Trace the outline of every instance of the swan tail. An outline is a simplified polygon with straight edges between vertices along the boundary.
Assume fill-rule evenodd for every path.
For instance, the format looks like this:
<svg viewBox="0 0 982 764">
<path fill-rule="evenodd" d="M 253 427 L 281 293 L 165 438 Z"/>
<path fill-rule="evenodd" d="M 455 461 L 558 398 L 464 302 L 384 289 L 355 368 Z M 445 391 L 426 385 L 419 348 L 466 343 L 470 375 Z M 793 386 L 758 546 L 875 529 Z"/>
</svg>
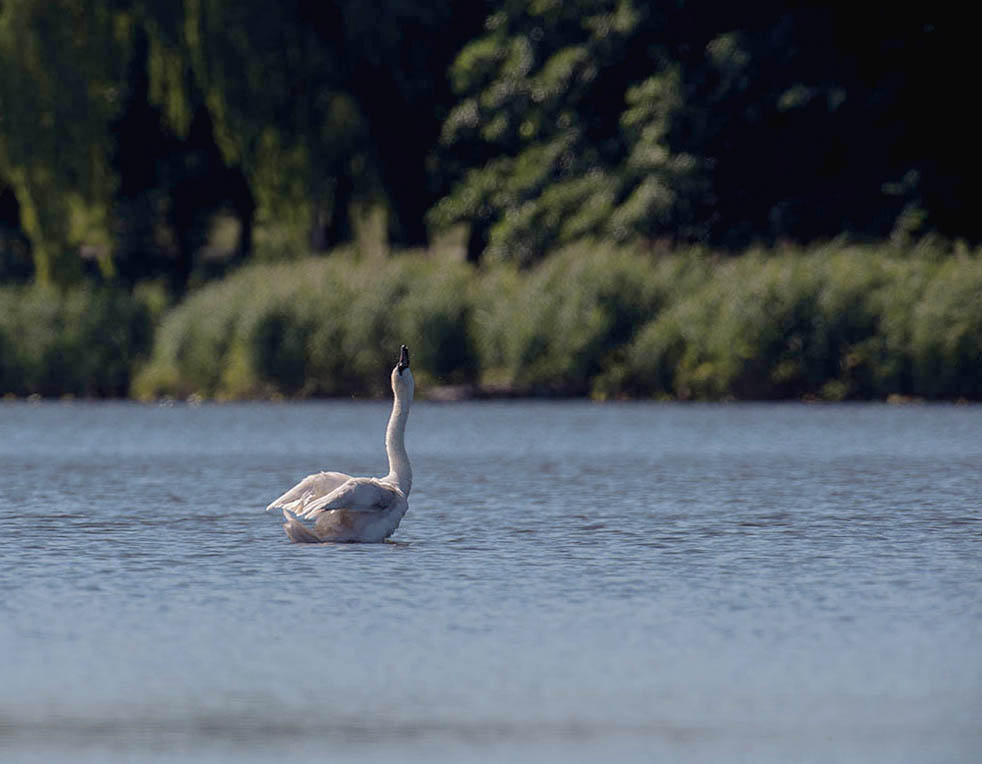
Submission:
<svg viewBox="0 0 982 764">
<path fill-rule="evenodd" d="M 283 514 L 286 521 L 283 526 L 287 536 L 294 543 L 321 543 L 321 540 L 284 508 Z"/>
</svg>

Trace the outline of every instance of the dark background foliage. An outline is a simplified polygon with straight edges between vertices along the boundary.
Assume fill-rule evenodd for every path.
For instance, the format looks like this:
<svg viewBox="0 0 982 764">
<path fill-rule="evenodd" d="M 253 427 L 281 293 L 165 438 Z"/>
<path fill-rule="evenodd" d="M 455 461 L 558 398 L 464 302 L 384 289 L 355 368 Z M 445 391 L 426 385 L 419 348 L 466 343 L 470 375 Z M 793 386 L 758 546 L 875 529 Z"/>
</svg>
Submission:
<svg viewBox="0 0 982 764">
<path fill-rule="evenodd" d="M 131 286 L 144 279 L 163 279 L 173 295 L 257 256 L 265 260 L 329 249 L 357 238 L 359 220 L 378 210 L 387 243 L 418 247 L 455 222 L 467 224 L 469 256 L 533 263 L 558 246 L 588 235 L 626 241 L 700 242 L 734 251 L 758 243 L 811 242 L 845 234 L 867 240 L 935 233 L 976 243 L 982 234 L 972 192 L 980 161 L 973 122 L 965 117 L 972 97 L 969 27 L 943 4 L 871 7 L 834 3 L 596 0 L 536 0 L 462 3 L 407 0 L 261 3 L 37 0 L 5 0 L 0 7 L 0 280 L 69 283 L 93 276 Z"/>
<path fill-rule="evenodd" d="M 220 0 L 0 0 L 0 393 L 59 395 L 383 395 L 386 348 L 414 339 L 422 382 L 539 393 L 717 398 L 982 397 L 978 252 L 982 226 L 973 191 L 981 170 L 976 122 L 967 116 L 974 96 L 972 26 L 946 4 L 897 5 L 717 0 L 426 0 L 235 2 Z"/>
</svg>

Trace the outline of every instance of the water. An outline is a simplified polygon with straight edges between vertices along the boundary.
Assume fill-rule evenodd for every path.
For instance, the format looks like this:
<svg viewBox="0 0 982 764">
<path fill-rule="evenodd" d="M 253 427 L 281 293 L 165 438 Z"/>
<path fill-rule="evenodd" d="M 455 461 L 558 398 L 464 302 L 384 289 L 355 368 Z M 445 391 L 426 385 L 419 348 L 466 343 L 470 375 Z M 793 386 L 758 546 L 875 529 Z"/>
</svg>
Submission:
<svg viewBox="0 0 982 764">
<path fill-rule="evenodd" d="M 4 403 L 0 409 L 0 759 L 18 761 L 314 761 L 323 758 L 358 761 L 970 761 L 982 750 L 982 406 L 594 405 L 583 403 L 417 404 L 409 422 L 408 444 L 416 476 L 409 512 L 390 544 L 291 546 L 266 503 L 306 474 L 326 467 L 364 475 L 384 473 L 385 403 L 177 405 Z"/>
</svg>

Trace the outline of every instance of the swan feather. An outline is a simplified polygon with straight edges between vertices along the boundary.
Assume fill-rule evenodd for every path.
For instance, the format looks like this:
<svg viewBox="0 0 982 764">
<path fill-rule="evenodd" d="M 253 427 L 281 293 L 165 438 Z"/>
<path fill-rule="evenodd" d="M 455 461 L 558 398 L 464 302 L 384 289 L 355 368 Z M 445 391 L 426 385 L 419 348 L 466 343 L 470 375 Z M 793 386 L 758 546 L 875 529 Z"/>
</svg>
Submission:
<svg viewBox="0 0 982 764">
<path fill-rule="evenodd" d="M 295 514 L 306 519 L 312 519 L 324 512 L 336 509 L 344 509 L 361 512 L 380 511 L 388 508 L 396 498 L 398 492 L 396 488 L 385 483 L 382 479 L 366 477 L 351 478 L 330 493 L 305 504 L 303 511 Z"/>
<path fill-rule="evenodd" d="M 269 504 L 266 509 L 286 509 L 299 515 L 303 513 L 308 505 L 330 494 L 348 481 L 352 479 L 350 475 L 338 472 L 324 472 L 309 475 L 295 486 Z"/>
</svg>

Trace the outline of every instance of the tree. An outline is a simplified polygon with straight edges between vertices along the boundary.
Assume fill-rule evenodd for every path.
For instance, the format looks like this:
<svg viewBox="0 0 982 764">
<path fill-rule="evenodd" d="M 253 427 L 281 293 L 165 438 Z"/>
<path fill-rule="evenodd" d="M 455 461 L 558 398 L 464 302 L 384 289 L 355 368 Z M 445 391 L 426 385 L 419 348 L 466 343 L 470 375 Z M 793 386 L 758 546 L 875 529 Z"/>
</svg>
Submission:
<svg viewBox="0 0 982 764">
<path fill-rule="evenodd" d="M 277 4 L 258 2 L 227 3 L 205 0 L 188 6 L 187 35 L 197 78 L 205 89 L 207 103 L 216 120 L 218 140 L 227 159 L 242 165 L 257 199 L 259 223 L 264 227 L 309 230 L 311 245 L 320 250 L 351 238 L 349 215 L 352 202 L 383 203 L 389 211 L 389 234 L 393 241 L 407 245 L 425 244 L 424 212 L 438 196 L 427 163 L 451 97 L 444 73 L 460 44 L 479 24 L 485 13 L 484 4 L 387 0 L 383 3 L 294 1 Z"/>
<path fill-rule="evenodd" d="M 190 73 L 189 58 L 183 39 L 183 16 L 169 2 L 92 2 L 15 0 L 0 7 L 0 168 L 11 182 L 19 225 L 29 238 L 38 281 L 65 284 L 75 281 L 95 262 L 103 278 L 117 278 L 129 285 L 142 278 L 165 276 L 176 294 L 186 289 L 216 214 L 226 209 L 240 221 L 238 260 L 251 245 L 253 201 L 241 173 L 222 162 L 214 138 L 211 119 Z"/>
<path fill-rule="evenodd" d="M 444 125 L 442 138 L 449 161 L 458 163 L 462 179 L 431 212 L 431 222 L 440 227 L 464 220 L 473 226 L 469 256 L 474 260 L 486 242 L 489 256 L 526 263 L 538 258 L 549 246 L 601 229 L 615 208 L 620 191 L 612 170 L 625 158 L 626 148 L 616 121 L 636 55 L 647 60 L 647 52 L 634 45 L 641 14 L 630 2 L 553 2 L 510 2 L 486 20 L 486 33 L 466 46 L 451 68 L 452 84 L 461 98 Z"/>
<path fill-rule="evenodd" d="M 936 230 L 950 236 L 982 237 L 982 225 L 970 209 L 970 188 L 980 159 L 958 89 L 964 70 L 956 25 L 934 8 L 911 6 L 885 17 L 864 17 L 851 8 L 823 4 L 723 3 L 718 0 L 682 0 L 674 2 L 515 0 L 501 4 L 486 22 L 486 32 L 463 49 L 450 70 L 459 100 L 443 127 L 443 156 L 457 179 L 452 189 L 429 213 L 434 226 L 469 223 L 472 260 L 481 254 L 529 264 L 557 245 L 583 236 L 699 241 L 735 249 L 787 239 L 805 241 L 848 233 L 862 238 Z"/>
<path fill-rule="evenodd" d="M 112 206 L 115 276 L 129 286 L 148 278 L 165 278 L 173 294 L 182 294 L 193 279 L 214 274 L 240 263 L 251 249 L 254 208 L 251 192 L 240 168 L 227 166 L 217 145 L 212 119 L 194 82 L 185 75 L 176 87 L 164 89 L 151 76 L 160 77 L 170 56 L 187 61 L 187 55 L 174 54 L 151 36 L 159 28 L 150 17 L 132 19 L 130 34 L 130 57 L 121 113 L 112 126 L 114 145 L 112 166 L 118 180 Z M 231 253 L 223 252 L 221 260 L 212 255 L 209 236 L 215 220 L 224 215 L 238 222 L 238 233 Z"/>
<path fill-rule="evenodd" d="M 13 188 L 23 229 L 29 238 L 38 281 L 69 283 L 81 272 L 80 247 L 87 243 L 91 254 L 107 268 L 110 238 L 107 214 L 114 183 L 108 160 L 110 145 L 108 125 L 116 113 L 119 82 L 124 55 L 110 9 L 102 2 L 6 0 L 0 8 L 0 170 Z"/>
<path fill-rule="evenodd" d="M 20 211 L 14 190 L 0 178 L 0 284 L 11 283 L 21 283 L 29 280 L 33 275 L 33 263 L 31 259 L 29 241 L 20 228 Z"/>
</svg>

